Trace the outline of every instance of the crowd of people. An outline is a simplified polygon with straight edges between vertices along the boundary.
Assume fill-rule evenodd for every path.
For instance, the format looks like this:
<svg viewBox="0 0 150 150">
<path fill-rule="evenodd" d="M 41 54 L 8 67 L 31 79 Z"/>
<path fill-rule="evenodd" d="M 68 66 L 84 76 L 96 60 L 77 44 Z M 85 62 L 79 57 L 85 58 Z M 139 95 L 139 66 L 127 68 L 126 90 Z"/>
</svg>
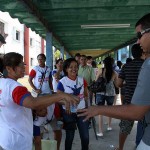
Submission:
<svg viewBox="0 0 150 150">
<path fill-rule="evenodd" d="M 81 141 L 81 150 L 89 150 L 89 136 L 90 118 L 99 115 L 99 131 L 96 136 L 103 137 L 103 115 L 108 117 L 108 125 L 107 130 L 109 131 L 113 130 L 111 124 L 111 118 L 121 119 L 120 123 L 119 144 L 115 148 L 115 150 L 123 150 L 126 139 L 132 129 L 135 120 L 139 120 L 137 128 L 136 144 L 137 150 L 150 150 L 150 99 L 149 90 L 150 82 L 149 78 L 150 66 L 150 13 L 144 16 L 136 23 L 137 43 L 133 45 L 131 50 L 133 58 L 134 59 L 128 58 L 124 66 L 119 60 L 116 66 L 114 59 L 109 56 L 103 60 L 103 65 L 98 68 L 96 63 L 91 56 L 81 55 L 77 53 L 74 58 L 69 58 L 65 60 L 60 59 L 56 60 L 55 69 L 51 70 L 45 63 L 47 58 L 44 54 L 39 54 L 37 57 L 38 65 L 33 68 L 30 72 L 28 80 L 29 83 L 32 88 L 32 92 L 29 92 L 26 87 L 20 84 L 17 80 L 24 76 L 25 66 L 22 55 L 18 53 L 12 52 L 5 54 L 0 60 L 1 69 L 0 84 L 0 150 L 31 150 L 33 142 L 35 146 L 35 150 L 42 150 L 41 142 L 42 136 L 42 128 L 45 124 L 49 124 L 52 128 L 54 134 L 54 138 L 57 142 L 57 150 L 59 150 L 62 137 L 62 129 L 64 129 L 66 134 L 65 141 L 65 150 L 71 150 L 76 129 L 78 129 Z M 89 90 L 92 83 L 97 81 L 102 76 L 106 81 L 106 87 L 105 92 L 96 92 L 94 93 Z M 116 105 L 116 99 L 120 91 L 122 105 Z M 58 122 L 63 122 L 63 126 L 58 126 Z"/>
</svg>

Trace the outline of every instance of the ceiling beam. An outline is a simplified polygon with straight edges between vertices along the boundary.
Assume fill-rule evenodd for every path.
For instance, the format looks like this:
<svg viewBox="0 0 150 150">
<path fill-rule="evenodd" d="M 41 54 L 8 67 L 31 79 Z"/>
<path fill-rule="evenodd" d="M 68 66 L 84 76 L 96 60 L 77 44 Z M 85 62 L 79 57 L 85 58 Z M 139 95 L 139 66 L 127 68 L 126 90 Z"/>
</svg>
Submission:
<svg viewBox="0 0 150 150">
<path fill-rule="evenodd" d="M 81 7 L 83 8 L 74 9 L 70 8 L 72 9 L 51 9 L 49 10 L 50 6 L 49 8 L 48 4 L 45 4 L 45 6 L 39 6 L 40 10 L 41 8 L 41 13 L 46 13 L 45 17 L 49 16 L 50 15 L 57 16 L 72 15 L 89 14 L 98 13 L 96 14 L 103 13 L 107 13 L 111 11 L 111 13 L 116 14 L 118 14 L 118 12 L 122 14 L 122 13 L 124 14 L 128 14 L 135 13 L 133 14 L 139 13 L 143 13 L 143 9 L 148 10 L 149 8 L 148 4 L 147 6 L 139 5 L 141 6 L 130 6 L 114 7 L 113 5 L 109 7 L 103 6 L 105 7 L 88 8 L 84 8 L 84 6 Z"/>
<path fill-rule="evenodd" d="M 41 0 L 32 0 L 36 3 L 38 3 L 42 6 L 41 7 L 43 7 L 43 5 L 47 4 L 48 6 L 46 7 L 51 6 L 48 8 L 57 9 L 70 9 L 87 8 L 93 8 L 100 7 L 98 8 L 105 7 L 110 7 L 114 6 L 115 7 L 120 6 L 118 7 L 127 6 L 142 6 L 140 5 L 145 6 L 150 5 L 150 1 L 148 0 L 136 0 L 136 3 L 135 0 L 93 0 L 95 1 L 91 0 L 85 0 L 83 1 L 79 0 L 73 1 L 65 0 L 61 1 L 63 0 L 50 0 L 52 1 L 45 0 L 47 1 Z"/>
<path fill-rule="evenodd" d="M 38 17 L 37 18 L 45 27 L 48 31 L 52 33 L 52 36 L 62 45 L 60 46 L 64 46 L 64 49 L 69 53 L 67 50 L 66 46 L 64 44 L 55 33 L 54 33 L 49 25 L 45 19 L 44 19 L 39 10 L 35 5 L 35 3 L 34 5 L 32 0 L 22 0 L 27 6 L 29 8 L 30 12 L 34 14 L 36 16 L 34 17 Z"/>
</svg>

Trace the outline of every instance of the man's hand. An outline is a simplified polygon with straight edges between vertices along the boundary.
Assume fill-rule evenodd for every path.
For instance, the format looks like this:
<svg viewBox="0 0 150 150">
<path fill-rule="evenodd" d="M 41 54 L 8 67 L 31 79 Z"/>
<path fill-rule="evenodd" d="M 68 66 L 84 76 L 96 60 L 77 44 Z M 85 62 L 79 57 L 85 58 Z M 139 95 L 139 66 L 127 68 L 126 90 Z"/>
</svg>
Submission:
<svg viewBox="0 0 150 150">
<path fill-rule="evenodd" d="M 79 104 L 80 100 L 80 98 L 76 96 L 70 94 L 62 93 L 60 94 L 63 94 L 64 98 L 58 102 L 62 103 L 61 104 L 65 105 L 66 109 L 66 111 L 69 115 L 71 112 L 70 111 L 70 107 L 71 105 L 75 106 Z"/>
<path fill-rule="evenodd" d="M 85 119 L 83 120 L 84 122 L 88 120 L 88 119 L 97 115 L 98 115 L 98 106 L 91 106 L 86 109 L 82 109 L 78 110 L 78 114 L 79 112 L 78 117 L 83 116 L 85 116 Z"/>
<path fill-rule="evenodd" d="M 80 98 L 76 96 L 70 94 L 64 93 L 63 92 L 64 96 L 63 94 L 64 98 L 62 99 L 64 100 L 71 105 L 74 105 L 75 106 L 79 104 L 80 100 Z"/>
</svg>

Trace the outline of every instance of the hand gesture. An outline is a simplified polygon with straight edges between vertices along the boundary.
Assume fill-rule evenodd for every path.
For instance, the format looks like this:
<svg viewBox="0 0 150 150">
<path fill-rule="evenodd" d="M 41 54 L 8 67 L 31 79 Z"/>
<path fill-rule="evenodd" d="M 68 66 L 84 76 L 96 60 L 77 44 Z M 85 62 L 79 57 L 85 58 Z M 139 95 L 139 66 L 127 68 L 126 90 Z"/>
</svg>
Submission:
<svg viewBox="0 0 150 150">
<path fill-rule="evenodd" d="M 70 114 L 71 112 L 70 111 L 70 107 L 71 105 L 75 106 L 78 105 L 80 100 L 79 97 L 69 94 L 64 93 L 60 93 L 63 94 L 64 97 L 60 102 L 65 105 L 66 109 L 66 112 Z"/>
<path fill-rule="evenodd" d="M 91 106 L 85 109 L 82 109 L 78 110 L 78 114 L 79 112 L 78 117 L 83 116 L 85 116 L 85 119 L 83 120 L 84 122 L 88 120 L 88 119 L 97 115 L 99 115 L 98 112 L 98 108 L 99 110 L 98 106 Z"/>
</svg>

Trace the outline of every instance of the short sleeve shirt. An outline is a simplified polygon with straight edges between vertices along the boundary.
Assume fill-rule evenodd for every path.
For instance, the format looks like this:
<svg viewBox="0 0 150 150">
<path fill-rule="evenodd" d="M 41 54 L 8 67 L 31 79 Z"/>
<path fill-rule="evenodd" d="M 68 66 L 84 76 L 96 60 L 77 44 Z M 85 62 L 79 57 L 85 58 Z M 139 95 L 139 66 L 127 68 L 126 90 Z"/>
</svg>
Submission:
<svg viewBox="0 0 150 150">
<path fill-rule="evenodd" d="M 96 74 L 95 76 L 94 68 L 91 67 L 87 65 L 83 67 L 80 65 L 79 68 L 78 72 L 78 76 L 79 76 L 83 77 L 87 82 L 89 86 L 92 82 L 93 81 L 96 79 Z"/>
<path fill-rule="evenodd" d="M 87 84 L 85 80 L 81 77 L 77 77 L 77 79 L 76 80 L 72 80 L 66 76 L 62 78 L 58 83 L 57 91 L 58 90 L 59 90 L 63 92 L 78 96 L 80 98 L 80 102 L 77 107 L 77 109 L 80 109 L 85 108 L 84 93 L 84 88 L 87 87 Z M 64 109 L 66 108 L 64 107 L 63 107 Z"/>
<path fill-rule="evenodd" d="M 125 83 L 125 88 L 124 103 L 130 103 L 134 92 L 135 88 L 137 84 L 137 81 L 140 70 L 142 65 L 144 61 L 145 60 L 139 59 L 135 59 L 133 60 L 132 61 L 132 62 L 125 64 L 122 68 L 119 74 L 119 78 L 123 79 L 124 80 L 126 84 Z"/>
<path fill-rule="evenodd" d="M 51 72 L 49 67 L 46 66 L 43 68 L 39 66 L 35 66 L 31 71 L 29 75 L 29 77 L 33 78 L 34 80 L 34 84 L 37 89 L 40 89 L 41 84 L 44 73 L 45 75 L 45 76 L 41 89 L 42 93 L 41 94 L 51 93 L 50 85 L 49 84 L 50 76 L 50 72 Z"/>
<path fill-rule="evenodd" d="M 0 145 L 5 149 L 11 149 L 13 150 L 17 149 L 24 150 L 31 149 L 32 147 L 33 125 L 33 121 L 31 109 L 22 106 L 23 102 L 25 98 L 31 95 L 26 88 L 19 83 L 11 79 L 7 78 L 1 78 L 0 81 Z M 23 143 L 29 143 L 27 144 L 21 144 Z"/>
<path fill-rule="evenodd" d="M 147 58 L 143 64 L 141 68 L 140 74 L 139 75 L 137 85 L 133 96 L 132 99 L 131 103 L 136 105 L 140 105 L 144 106 L 146 105 L 150 105 L 150 58 Z M 145 119 L 147 126 L 146 126 L 144 134 L 142 139 L 144 143 L 150 146 L 150 111 L 145 114 Z"/>
</svg>

